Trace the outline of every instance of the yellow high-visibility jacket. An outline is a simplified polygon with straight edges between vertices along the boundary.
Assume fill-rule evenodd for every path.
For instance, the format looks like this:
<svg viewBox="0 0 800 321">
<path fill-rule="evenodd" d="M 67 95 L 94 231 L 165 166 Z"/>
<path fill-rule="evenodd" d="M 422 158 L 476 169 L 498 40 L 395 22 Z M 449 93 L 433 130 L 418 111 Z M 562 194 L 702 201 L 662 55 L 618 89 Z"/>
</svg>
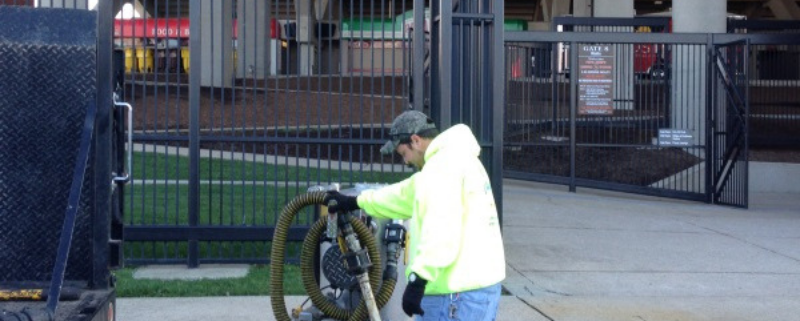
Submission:
<svg viewBox="0 0 800 321">
<path fill-rule="evenodd" d="M 427 281 L 425 294 L 444 294 L 462 292 L 497 284 L 505 278 L 505 258 L 497 211 L 488 175 L 479 159 L 480 147 L 469 127 L 460 123 L 443 132 L 433 139 L 424 156 L 425 163 L 421 171 L 402 181 L 380 189 L 363 191 L 357 198 L 358 205 L 369 214 L 377 218 L 409 219 L 409 263 L 405 276 L 413 272 Z"/>
</svg>

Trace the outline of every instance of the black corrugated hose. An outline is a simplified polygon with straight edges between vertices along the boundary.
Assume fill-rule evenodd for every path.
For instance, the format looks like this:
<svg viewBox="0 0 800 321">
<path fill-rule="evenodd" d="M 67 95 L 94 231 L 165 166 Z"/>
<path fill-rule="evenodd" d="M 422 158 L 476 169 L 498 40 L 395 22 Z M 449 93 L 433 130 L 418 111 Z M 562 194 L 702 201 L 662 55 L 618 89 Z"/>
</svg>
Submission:
<svg viewBox="0 0 800 321">
<path fill-rule="evenodd" d="M 311 192 L 299 195 L 290 201 L 283 209 L 278 221 L 273 239 L 271 254 L 271 270 L 270 293 L 273 312 L 277 321 L 291 321 L 286 308 L 283 291 L 283 264 L 285 257 L 285 247 L 289 229 L 294 218 L 304 206 L 322 205 L 325 192 Z M 354 321 L 361 321 L 368 318 L 366 306 L 363 300 L 354 311 L 342 309 L 332 303 L 323 295 L 316 282 L 313 265 L 316 248 L 319 244 L 319 240 L 327 224 L 327 219 L 321 219 L 313 225 L 304 241 L 301 256 L 301 274 L 304 287 L 314 305 L 322 311 L 327 316 L 341 320 Z M 350 222 L 359 239 L 366 247 L 373 264 L 369 273 L 370 281 L 373 291 L 378 287 L 381 275 L 381 265 L 380 253 L 375 239 L 366 226 L 359 220 L 351 217 Z M 393 276 L 385 277 L 376 296 L 376 302 L 380 310 L 390 299 L 396 283 L 396 272 Z"/>
</svg>

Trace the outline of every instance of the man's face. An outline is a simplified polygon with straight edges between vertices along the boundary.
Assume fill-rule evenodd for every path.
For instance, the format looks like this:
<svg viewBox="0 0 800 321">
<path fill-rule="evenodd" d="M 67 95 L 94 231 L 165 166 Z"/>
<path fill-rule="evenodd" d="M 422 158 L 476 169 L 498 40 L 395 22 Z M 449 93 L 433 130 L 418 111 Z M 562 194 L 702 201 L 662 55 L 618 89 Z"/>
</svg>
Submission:
<svg viewBox="0 0 800 321">
<path fill-rule="evenodd" d="M 403 159 L 406 165 L 415 167 L 417 170 L 421 170 L 424 164 L 425 145 L 420 137 L 416 135 L 412 135 L 410 143 L 399 144 L 396 149 L 396 151 Z"/>
</svg>

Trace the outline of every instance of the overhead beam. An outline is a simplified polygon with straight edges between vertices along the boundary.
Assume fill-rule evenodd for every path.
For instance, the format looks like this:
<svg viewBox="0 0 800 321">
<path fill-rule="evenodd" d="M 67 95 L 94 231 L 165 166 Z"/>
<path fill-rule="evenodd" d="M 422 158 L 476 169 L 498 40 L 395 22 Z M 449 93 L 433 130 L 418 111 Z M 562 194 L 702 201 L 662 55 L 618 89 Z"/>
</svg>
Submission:
<svg viewBox="0 0 800 321">
<path fill-rule="evenodd" d="M 552 4 L 554 0 L 541 0 L 540 2 L 540 6 L 539 6 L 543 21 L 552 21 L 551 16 L 552 18 L 551 12 Z"/>
<path fill-rule="evenodd" d="M 800 8 L 794 0 L 771 0 L 766 3 L 767 8 L 768 6 L 775 17 L 780 20 L 800 20 Z"/>
</svg>

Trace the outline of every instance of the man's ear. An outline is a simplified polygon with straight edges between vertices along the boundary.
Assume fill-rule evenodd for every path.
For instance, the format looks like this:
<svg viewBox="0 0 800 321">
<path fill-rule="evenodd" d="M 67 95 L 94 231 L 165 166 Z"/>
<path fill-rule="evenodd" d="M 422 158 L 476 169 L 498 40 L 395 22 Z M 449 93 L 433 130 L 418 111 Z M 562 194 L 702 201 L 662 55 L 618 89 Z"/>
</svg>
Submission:
<svg viewBox="0 0 800 321">
<path fill-rule="evenodd" d="M 417 145 L 415 146 L 420 147 L 420 144 L 422 139 L 419 135 L 413 134 L 410 136 L 411 144 L 413 145 Z"/>
</svg>

